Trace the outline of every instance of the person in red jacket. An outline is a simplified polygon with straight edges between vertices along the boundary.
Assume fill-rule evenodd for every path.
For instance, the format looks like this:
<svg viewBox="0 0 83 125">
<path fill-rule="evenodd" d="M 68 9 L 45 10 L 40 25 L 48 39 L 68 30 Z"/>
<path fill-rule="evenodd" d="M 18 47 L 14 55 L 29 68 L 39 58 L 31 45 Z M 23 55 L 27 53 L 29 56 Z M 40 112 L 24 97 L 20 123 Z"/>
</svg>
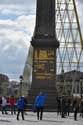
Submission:
<svg viewBox="0 0 83 125">
<path fill-rule="evenodd" d="M 11 115 L 16 114 L 15 109 L 15 100 L 13 96 L 12 95 L 9 99 L 9 103 L 11 110 L 11 114 L 13 114 Z"/>
</svg>

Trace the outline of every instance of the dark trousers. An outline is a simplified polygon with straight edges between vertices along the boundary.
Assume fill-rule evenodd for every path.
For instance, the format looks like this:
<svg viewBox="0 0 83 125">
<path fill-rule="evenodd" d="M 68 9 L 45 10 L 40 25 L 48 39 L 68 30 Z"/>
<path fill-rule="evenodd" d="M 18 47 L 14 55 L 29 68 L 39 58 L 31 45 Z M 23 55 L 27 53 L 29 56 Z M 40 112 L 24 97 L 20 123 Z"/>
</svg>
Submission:
<svg viewBox="0 0 83 125">
<path fill-rule="evenodd" d="M 16 114 L 15 107 L 16 106 L 10 106 L 11 108 L 11 112 L 12 116 L 14 114 Z"/>
<path fill-rule="evenodd" d="M 70 106 L 67 106 L 67 112 L 66 110 L 67 113 L 65 114 L 69 116 L 70 110 Z"/>
<path fill-rule="evenodd" d="M 2 106 L 2 114 L 5 114 L 3 113 L 7 114 L 6 107 L 7 106 Z"/>
<path fill-rule="evenodd" d="M 42 120 L 43 114 L 43 107 L 37 107 L 37 119 L 40 120 L 38 119 Z"/>
<path fill-rule="evenodd" d="M 77 110 L 75 110 L 74 113 L 74 120 L 77 120 Z"/>
<path fill-rule="evenodd" d="M 57 115 L 59 115 L 60 114 L 61 116 L 61 106 L 58 106 L 57 109 Z"/>
<path fill-rule="evenodd" d="M 24 120 L 24 110 L 22 109 L 18 109 L 17 118 L 17 120 L 19 120 L 19 116 L 21 112 L 22 120 Z"/>
<path fill-rule="evenodd" d="M 61 117 L 64 118 L 65 118 L 65 106 L 62 106 L 61 113 Z"/>
</svg>

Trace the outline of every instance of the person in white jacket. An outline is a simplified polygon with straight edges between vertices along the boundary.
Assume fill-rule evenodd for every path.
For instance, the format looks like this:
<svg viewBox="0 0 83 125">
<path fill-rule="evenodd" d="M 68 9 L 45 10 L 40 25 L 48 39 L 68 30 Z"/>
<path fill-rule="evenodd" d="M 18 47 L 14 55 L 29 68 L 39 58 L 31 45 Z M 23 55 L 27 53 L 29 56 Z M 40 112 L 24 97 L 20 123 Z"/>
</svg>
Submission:
<svg viewBox="0 0 83 125">
<path fill-rule="evenodd" d="M 6 97 L 3 96 L 2 99 L 2 114 L 5 114 L 3 113 L 7 114 L 6 108 L 7 106 L 7 101 Z"/>
</svg>

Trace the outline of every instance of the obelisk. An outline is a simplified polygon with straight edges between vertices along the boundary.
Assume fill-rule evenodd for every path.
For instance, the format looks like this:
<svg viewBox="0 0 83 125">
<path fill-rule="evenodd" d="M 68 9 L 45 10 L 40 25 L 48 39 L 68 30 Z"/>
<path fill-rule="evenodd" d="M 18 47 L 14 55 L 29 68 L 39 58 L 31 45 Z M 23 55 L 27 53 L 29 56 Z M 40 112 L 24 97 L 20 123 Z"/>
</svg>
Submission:
<svg viewBox="0 0 83 125">
<path fill-rule="evenodd" d="M 46 93 L 47 94 L 47 98 L 46 105 L 50 109 L 55 107 L 55 100 L 57 95 L 56 84 L 56 50 L 59 46 L 59 42 L 58 42 L 56 37 L 55 14 L 55 0 L 37 0 L 36 17 L 36 22 L 34 34 L 32 38 L 31 44 L 33 47 L 33 60 L 32 77 L 32 83 L 31 88 L 29 92 L 29 103 L 32 104 L 34 103 L 35 96 L 41 91 Z"/>
</svg>

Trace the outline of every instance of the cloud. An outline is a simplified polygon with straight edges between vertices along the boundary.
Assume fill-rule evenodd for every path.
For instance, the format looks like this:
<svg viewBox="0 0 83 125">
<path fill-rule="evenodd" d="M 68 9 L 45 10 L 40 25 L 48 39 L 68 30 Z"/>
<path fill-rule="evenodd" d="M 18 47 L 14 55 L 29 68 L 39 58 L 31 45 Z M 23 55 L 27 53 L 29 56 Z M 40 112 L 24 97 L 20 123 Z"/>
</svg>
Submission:
<svg viewBox="0 0 83 125">
<path fill-rule="evenodd" d="M 77 1 L 83 3 L 83 0 L 82 0 Z"/>
<path fill-rule="evenodd" d="M 36 0 L 0 0 L 0 72 L 8 74 L 9 78 L 12 79 L 19 79 L 19 75 L 21 75 L 22 74 L 25 63 L 29 48 L 30 44 L 30 41 L 34 31 L 35 22 L 36 4 Z M 82 0 L 80 0 L 78 4 L 78 9 L 81 25 L 81 26 L 83 25 L 82 22 L 83 22 L 82 15 L 83 15 L 82 12 L 83 8 Z"/>
<path fill-rule="evenodd" d="M 30 14 L 34 14 L 36 9 L 35 10 L 36 6 L 36 0 L 3 0 L 3 2 L 0 0 L 0 13 L 6 15 L 12 14 L 13 15 L 19 15 L 26 14 L 26 15 Z"/>
<path fill-rule="evenodd" d="M 35 4 L 36 0 L 12 0 L 14 1 L 10 0 L 0 0 L 0 4 L 4 4 L 5 3 L 9 5 L 10 4 L 16 4 L 14 5 L 19 4 L 25 5 L 26 3 L 28 7 L 28 5 L 32 6 L 30 5 Z"/>
<path fill-rule="evenodd" d="M 31 0 L 31 3 L 30 0 L 25 1 L 23 0 L 12 0 L 14 1 L 8 0 L 0 0 L 0 60 L 1 58 L 0 65 L 0 73 L 3 73 L 8 74 L 9 78 L 12 79 L 19 79 L 19 75 L 21 75 L 22 74 L 25 63 L 29 48 L 30 44 L 30 41 L 34 31 L 35 19 L 35 11 L 34 2 L 35 1 Z"/>
</svg>

